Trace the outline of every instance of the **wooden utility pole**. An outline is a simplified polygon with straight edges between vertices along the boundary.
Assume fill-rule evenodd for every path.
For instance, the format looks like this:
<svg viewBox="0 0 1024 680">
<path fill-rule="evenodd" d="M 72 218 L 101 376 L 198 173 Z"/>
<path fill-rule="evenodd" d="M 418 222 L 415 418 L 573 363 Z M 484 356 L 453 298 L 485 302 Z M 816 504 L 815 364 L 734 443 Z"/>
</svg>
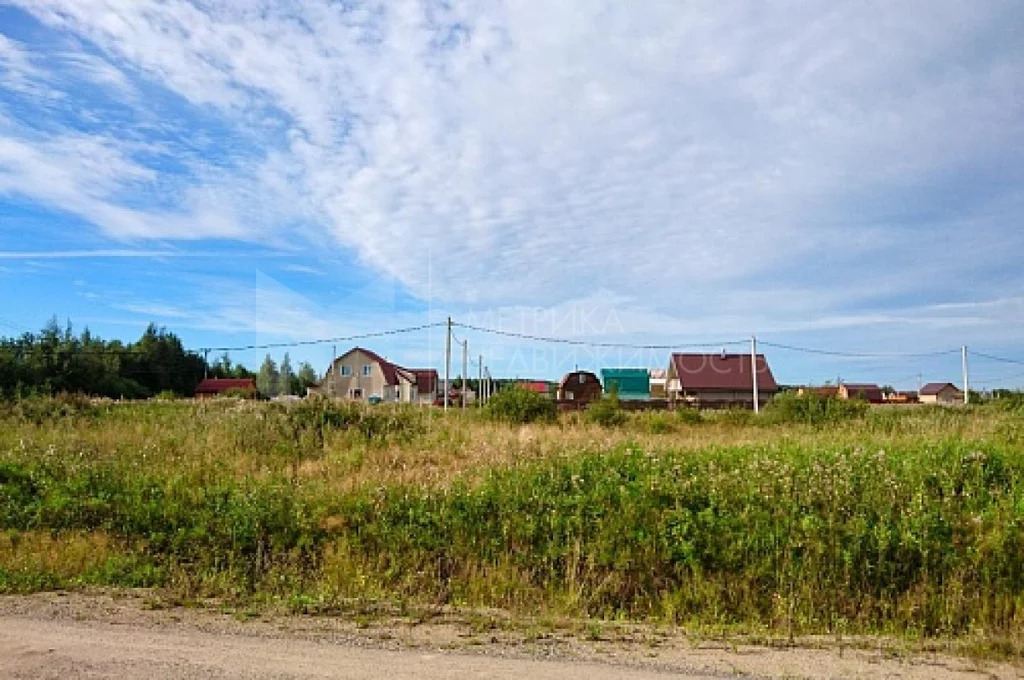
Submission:
<svg viewBox="0 0 1024 680">
<path fill-rule="evenodd" d="M 468 339 L 462 342 L 463 349 L 462 356 L 461 408 L 465 410 L 467 402 L 466 395 L 468 383 Z"/>
<path fill-rule="evenodd" d="M 965 405 L 969 404 L 969 387 L 968 364 L 968 358 L 967 347 L 965 344 L 962 348 L 962 363 L 963 385 L 963 402 Z"/>
<path fill-rule="evenodd" d="M 753 393 L 753 409 L 755 413 L 759 413 L 759 401 L 757 353 L 756 337 L 752 335 L 751 340 L 752 387 Z"/>
<path fill-rule="evenodd" d="M 451 349 L 452 329 L 452 320 L 449 315 L 447 318 L 447 325 L 445 345 L 444 383 L 443 406 L 444 411 L 448 410 L 450 394 Z"/>
</svg>

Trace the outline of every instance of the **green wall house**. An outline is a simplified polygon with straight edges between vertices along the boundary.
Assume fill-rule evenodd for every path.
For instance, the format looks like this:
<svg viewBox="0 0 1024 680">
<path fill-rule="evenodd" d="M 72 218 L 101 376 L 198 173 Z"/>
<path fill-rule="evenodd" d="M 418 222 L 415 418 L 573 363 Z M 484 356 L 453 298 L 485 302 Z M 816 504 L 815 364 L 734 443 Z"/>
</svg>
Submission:
<svg viewBox="0 0 1024 680">
<path fill-rule="evenodd" d="M 605 394 L 609 394 L 613 384 L 618 386 L 618 399 L 623 400 L 648 400 L 650 396 L 650 385 L 648 369 L 614 368 L 612 369 L 601 369 L 603 389 Z"/>
</svg>

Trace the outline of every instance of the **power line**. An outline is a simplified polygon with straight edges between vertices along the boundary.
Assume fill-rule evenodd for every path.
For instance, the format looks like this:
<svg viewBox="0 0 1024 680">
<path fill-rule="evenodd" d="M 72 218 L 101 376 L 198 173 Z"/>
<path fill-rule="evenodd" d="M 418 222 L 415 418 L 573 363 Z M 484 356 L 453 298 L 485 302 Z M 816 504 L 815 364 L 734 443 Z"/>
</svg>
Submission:
<svg viewBox="0 0 1024 680">
<path fill-rule="evenodd" d="M 816 348 L 810 348 L 758 340 L 759 344 L 775 348 L 806 353 L 832 356 L 856 358 L 899 358 L 930 357 L 954 354 L 960 352 L 960 348 L 954 349 L 918 353 L 902 352 L 852 352 L 828 350 Z"/>
<path fill-rule="evenodd" d="M 1012 364 L 1020 365 L 1024 365 L 1024 361 L 1000 357 L 972 350 L 971 353 L 973 355 L 995 361 Z"/>
<path fill-rule="evenodd" d="M 200 348 L 200 351 L 215 351 L 219 352 L 242 351 L 257 349 L 271 349 L 353 341 L 358 340 L 389 336 L 415 332 L 437 327 L 445 326 L 445 321 L 416 326 L 345 336 L 313 340 L 254 344 L 231 347 L 208 347 Z"/>
<path fill-rule="evenodd" d="M 655 344 L 639 344 L 619 342 L 602 342 L 543 336 L 486 328 L 469 324 L 455 322 L 451 325 L 478 332 L 533 341 L 580 346 L 611 348 L 663 350 L 669 350 L 687 347 L 716 347 L 740 345 L 746 345 L 749 340 L 737 340 L 722 342 L 693 343 Z"/>
</svg>

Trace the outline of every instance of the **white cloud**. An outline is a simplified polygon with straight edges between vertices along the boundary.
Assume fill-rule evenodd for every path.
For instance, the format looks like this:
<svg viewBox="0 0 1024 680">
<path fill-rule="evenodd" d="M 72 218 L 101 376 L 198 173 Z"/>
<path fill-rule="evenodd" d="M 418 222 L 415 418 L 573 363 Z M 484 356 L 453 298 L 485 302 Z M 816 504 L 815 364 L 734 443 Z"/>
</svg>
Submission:
<svg viewBox="0 0 1024 680">
<path fill-rule="evenodd" d="M 308 239 L 332 239 L 419 295 L 474 305 L 570 303 L 603 286 L 655 320 L 673 312 L 730 328 L 759 325 L 743 295 L 769 305 L 779 325 L 804 328 L 882 322 L 900 313 L 846 309 L 884 296 L 895 284 L 914 294 L 936 290 L 933 269 L 942 262 L 944 279 L 973 277 L 972 296 L 991 296 L 979 272 L 1004 265 L 1022 240 L 992 215 L 998 203 L 1019 217 L 1022 202 L 1003 193 L 974 199 L 924 223 L 919 214 L 945 176 L 952 183 L 970 181 L 973 167 L 993 170 L 1009 183 L 1022 175 L 1018 150 L 1024 143 L 1018 83 L 1024 82 L 1024 53 L 1011 39 L 998 43 L 999 24 L 1013 24 L 1014 5 L 973 6 L 955 2 L 912 2 L 878 8 L 867 5 L 651 2 L 643 6 L 575 0 L 443 6 L 415 1 L 253 7 L 244 3 L 24 0 L 18 3 L 48 24 L 91 42 L 104 56 L 89 67 L 101 81 L 124 87 L 111 62 L 174 91 L 204 115 L 213 114 L 255 146 L 224 149 L 217 161 L 191 154 L 176 210 L 130 206 L 125 191 L 163 176 L 116 140 L 88 141 L 72 135 L 42 145 L 9 139 L 0 151 L 0 190 L 21 192 L 84 216 L 120 238 L 290 238 L 297 229 Z M 967 259 L 948 246 L 968 229 Z M 995 48 L 977 45 L 995 34 Z"/>
</svg>

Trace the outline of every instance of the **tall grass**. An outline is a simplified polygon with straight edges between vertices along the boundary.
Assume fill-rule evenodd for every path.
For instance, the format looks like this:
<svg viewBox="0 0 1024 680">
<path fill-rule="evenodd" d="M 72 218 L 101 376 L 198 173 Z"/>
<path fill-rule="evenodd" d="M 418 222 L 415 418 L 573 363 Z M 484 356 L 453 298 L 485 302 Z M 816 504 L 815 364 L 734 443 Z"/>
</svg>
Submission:
<svg viewBox="0 0 1024 680">
<path fill-rule="evenodd" d="M 1024 422 L 1019 413 L 980 409 L 870 410 L 853 418 L 810 424 L 777 423 L 769 417 L 734 423 L 722 415 L 696 418 L 664 414 L 633 414 L 617 428 L 600 427 L 573 416 L 549 425 L 509 426 L 458 413 L 445 418 L 438 411 L 307 404 L 294 408 L 230 402 L 80 405 L 71 411 L 37 405 L 6 412 L 0 432 L 0 590 L 21 591 L 79 583 L 168 586 L 193 596 L 272 597 L 322 604 L 368 598 L 506 608 L 514 612 L 638 619 L 702 625 L 733 625 L 791 632 L 899 631 L 941 636 L 983 631 L 986 635 L 1020 637 L 1024 620 Z"/>
</svg>

